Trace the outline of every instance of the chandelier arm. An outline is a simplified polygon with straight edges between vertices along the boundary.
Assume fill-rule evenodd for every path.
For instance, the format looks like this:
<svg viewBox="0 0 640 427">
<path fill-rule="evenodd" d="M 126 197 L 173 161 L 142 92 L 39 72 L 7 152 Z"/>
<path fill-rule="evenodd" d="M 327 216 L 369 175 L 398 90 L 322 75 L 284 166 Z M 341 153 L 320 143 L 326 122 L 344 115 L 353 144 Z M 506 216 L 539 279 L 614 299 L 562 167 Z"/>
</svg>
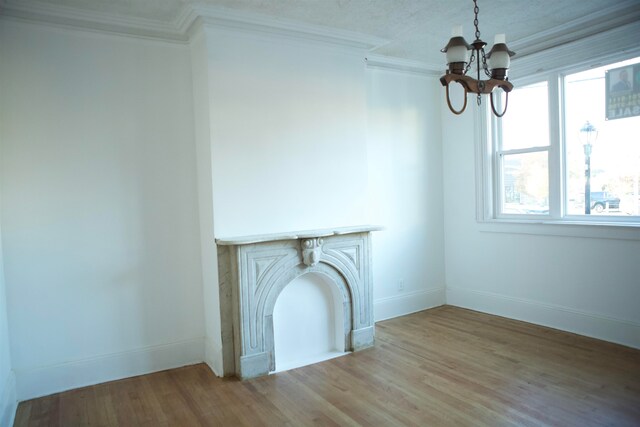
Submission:
<svg viewBox="0 0 640 427">
<path fill-rule="evenodd" d="M 504 109 L 502 113 L 498 113 L 496 110 L 494 103 L 493 92 L 490 93 L 490 101 L 492 110 L 494 115 L 500 118 L 504 116 L 507 110 L 509 93 L 505 91 L 505 104 Z"/>
<path fill-rule="evenodd" d="M 451 112 L 457 115 L 458 115 L 462 114 L 465 110 L 467 105 L 467 91 L 466 87 L 462 84 L 464 91 L 464 103 L 461 110 L 457 111 L 454 109 L 452 105 L 450 100 L 449 89 L 449 84 L 447 84 L 446 87 L 446 98 L 448 106 Z"/>
</svg>

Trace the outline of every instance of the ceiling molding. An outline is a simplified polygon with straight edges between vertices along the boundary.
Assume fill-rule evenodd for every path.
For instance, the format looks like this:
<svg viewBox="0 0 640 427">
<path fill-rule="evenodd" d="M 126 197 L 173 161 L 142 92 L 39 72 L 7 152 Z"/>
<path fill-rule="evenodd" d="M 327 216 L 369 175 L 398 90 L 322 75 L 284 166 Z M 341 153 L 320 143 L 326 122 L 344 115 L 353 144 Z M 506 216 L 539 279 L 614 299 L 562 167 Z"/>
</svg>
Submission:
<svg viewBox="0 0 640 427">
<path fill-rule="evenodd" d="M 281 36 L 299 40 L 313 41 L 368 51 L 368 66 L 372 67 L 411 71 L 428 74 L 436 70 L 444 70 L 444 64 L 437 65 L 373 54 L 376 49 L 387 44 L 388 40 L 364 34 L 246 12 L 240 12 L 199 2 L 187 2 L 171 21 L 165 21 L 131 17 L 48 3 L 43 0 L 0 0 L 0 18 L 11 18 L 97 32 L 112 33 L 135 37 L 161 40 L 178 43 L 188 43 L 196 22 L 220 28 Z M 618 4 L 604 8 L 597 12 L 559 26 L 510 43 L 510 47 L 518 53 L 514 60 L 514 65 L 552 62 L 557 48 L 567 45 L 578 46 L 582 49 L 592 49 L 586 45 L 573 45 L 579 40 L 589 40 L 599 34 L 610 33 L 627 43 L 628 39 L 613 30 L 640 22 L 640 3 L 636 0 L 627 0 Z M 566 54 L 572 55 L 567 49 L 559 49 Z M 538 55 L 546 51 L 549 55 Z M 527 71 L 534 65 L 528 66 Z"/>
<path fill-rule="evenodd" d="M 177 15 L 172 22 L 173 26 L 179 33 L 184 35 L 188 38 L 194 24 L 198 17 L 197 13 L 191 5 L 192 4 L 185 4 Z"/>
<path fill-rule="evenodd" d="M 65 6 L 48 4 L 40 1 L 32 0 L 5 0 L 0 3 L 0 15 L 21 20 L 32 21 L 92 31 L 105 32 L 145 38 L 160 39 L 167 41 L 186 43 L 188 39 L 186 33 L 171 23 L 141 18 L 130 17 L 95 11 L 87 11 L 77 8 Z"/>
<path fill-rule="evenodd" d="M 282 36 L 298 40 L 306 40 L 326 43 L 368 51 L 387 43 L 386 39 L 354 32 L 298 22 L 293 20 L 279 19 L 262 15 L 244 12 L 237 12 L 205 4 L 194 4 L 190 15 L 182 24 L 191 26 L 199 16 L 206 25 L 227 29 L 238 30 L 255 33 Z"/>
<path fill-rule="evenodd" d="M 593 35 L 520 58 L 514 58 L 510 72 L 510 76 L 512 80 L 550 73 L 583 66 L 588 67 L 595 67 L 627 57 L 640 54 L 640 48 L 637 37 L 640 32 L 640 20 L 623 26 L 599 33 Z"/>
<path fill-rule="evenodd" d="M 515 50 L 517 55 L 514 59 L 521 58 L 562 45 L 573 42 L 635 22 L 640 21 L 640 3 L 636 0 L 629 0 L 609 7 L 604 8 L 599 11 L 561 25 L 509 43 L 511 49 Z"/>
<path fill-rule="evenodd" d="M 442 65 L 430 64 L 419 61 L 402 59 L 375 54 L 370 54 L 365 57 L 367 68 L 416 73 L 431 76 L 439 76 L 442 72 Z"/>
<path fill-rule="evenodd" d="M 205 24 L 221 28 L 247 31 L 255 33 L 284 36 L 290 38 L 315 41 L 365 50 L 370 50 L 387 43 L 386 39 L 354 32 L 270 17 L 244 12 L 237 12 L 201 3 L 186 4 L 171 22 L 130 17 L 94 11 L 88 11 L 72 7 L 48 4 L 37 0 L 0 0 L 0 15 L 13 18 L 93 31 L 107 32 L 137 37 L 161 39 L 166 41 L 188 43 L 191 29 L 199 18 Z"/>
</svg>

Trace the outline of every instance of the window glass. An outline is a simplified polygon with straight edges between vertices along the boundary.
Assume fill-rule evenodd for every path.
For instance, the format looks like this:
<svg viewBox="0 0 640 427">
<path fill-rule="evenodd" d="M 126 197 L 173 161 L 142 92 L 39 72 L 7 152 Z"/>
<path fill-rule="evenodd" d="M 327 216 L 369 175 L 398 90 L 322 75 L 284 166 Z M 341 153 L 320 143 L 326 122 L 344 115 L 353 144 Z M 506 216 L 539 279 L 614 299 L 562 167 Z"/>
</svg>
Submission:
<svg viewBox="0 0 640 427">
<path fill-rule="evenodd" d="M 502 163 L 503 168 L 502 181 L 502 199 L 503 205 L 501 211 L 506 214 L 532 214 L 545 215 L 549 213 L 548 151 L 539 151 L 529 153 L 504 155 Z"/>
<path fill-rule="evenodd" d="M 520 149 L 530 147 L 549 146 L 548 86 L 547 81 L 515 89 L 509 94 L 508 103 L 508 111 L 502 120 L 502 150 Z"/>
<path fill-rule="evenodd" d="M 615 118 L 606 120 L 606 98 L 621 100 L 629 105 L 634 105 L 640 96 L 640 91 L 633 90 L 633 84 L 640 89 L 640 73 L 634 74 L 638 67 L 624 67 L 640 62 L 640 57 L 636 59 L 565 76 L 564 80 L 565 100 L 566 206 L 566 212 L 570 215 L 593 215 L 618 216 L 639 215 L 640 209 L 640 116 L 620 118 L 616 118 L 617 111 L 610 111 L 609 116 Z M 596 129 L 591 134 L 591 141 L 587 141 L 587 132 L 581 132 L 587 121 Z M 614 70 L 610 76 L 608 96 L 606 90 L 607 80 L 606 76 L 609 70 Z M 621 85 L 620 80 L 627 80 L 627 87 L 622 91 Z M 590 194 L 590 206 L 586 207 L 586 194 Z M 589 181 L 590 191 L 586 190 Z M 621 73 L 622 68 L 629 71 Z"/>
</svg>

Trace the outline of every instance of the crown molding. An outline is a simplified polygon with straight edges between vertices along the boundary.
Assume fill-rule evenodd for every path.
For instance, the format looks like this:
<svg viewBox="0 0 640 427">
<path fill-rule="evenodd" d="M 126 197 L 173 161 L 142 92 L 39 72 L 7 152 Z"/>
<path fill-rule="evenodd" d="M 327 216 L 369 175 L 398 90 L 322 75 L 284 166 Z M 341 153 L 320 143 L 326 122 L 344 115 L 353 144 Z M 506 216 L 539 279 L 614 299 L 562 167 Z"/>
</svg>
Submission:
<svg viewBox="0 0 640 427">
<path fill-rule="evenodd" d="M 190 3 L 186 3 L 174 19 L 172 24 L 177 31 L 181 34 L 190 39 L 191 37 L 191 33 L 195 24 L 199 17 L 196 11 Z"/>
<path fill-rule="evenodd" d="M 513 59 L 522 58 L 569 43 L 588 38 L 597 34 L 609 31 L 635 22 L 640 21 L 640 3 L 636 0 L 629 0 L 600 10 L 596 12 L 547 30 L 539 32 L 534 35 L 513 41 L 509 47 L 519 54 Z"/>
<path fill-rule="evenodd" d="M 370 54 L 365 57 L 367 69 L 376 69 L 396 71 L 407 72 L 431 76 L 439 76 L 442 72 L 442 66 L 438 64 L 431 64 L 420 61 L 403 59 L 376 54 Z"/>
<path fill-rule="evenodd" d="M 0 0 L 0 16 L 92 31 L 106 32 L 138 37 L 159 39 L 172 42 L 188 43 L 196 23 L 200 21 L 206 25 L 220 28 L 246 31 L 255 33 L 277 35 L 292 38 L 326 43 L 364 50 L 370 50 L 389 41 L 384 39 L 359 33 L 264 16 L 245 12 L 241 13 L 202 3 L 187 3 L 170 22 L 130 17 L 95 11 L 88 11 L 73 7 L 49 4 L 38 0 Z"/>
<path fill-rule="evenodd" d="M 201 2 L 186 3 L 171 21 L 165 21 L 137 18 L 46 3 L 42 0 L 0 0 L 0 17 L 41 23 L 96 32 L 121 34 L 121 35 L 180 43 L 188 43 L 198 25 L 203 24 L 211 27 L 243 31 L 261 35 L 268 34 L 299 40 L 313 41 L 369 51 L 367 66 L 371 68 L 381 68 L 415 72 L 423 74 L 441 73 L 445 66 L 411 60 L 374 55 L 372 51 L 386 44 L 388 40 L 354 32 L 270 17 L 253 13 L 232 11 Z M 514 58 L 514 65 L 525 66 L 529 74 L 537 61 L 539 68 L 548 69 L 556 52 L 572 53 L 561 46 L 573 46 L 590 50 L 591 46 L 576 43 L 582 40 L 591 40 L 603 33 L 622 41 L 625 49 L 630 49 L 628 41 L 638 32 L 634 24 L 640 21 L 640 3 L 636 0 L 627 0 L 584 17 L 522 39 L 513 41 L 509 46 L 519 54 Z M 622 28 L 629 28 L 636 32 L 626 36 L 616 30 Z M 608 47 L 621 49 L 615 44 L 610 43 Z"/>
<path fill-rule="evenodd" d="M 636 55 L 640 55 L 640 45 L 638 45 L 637 36 L 640 32 L 640 20 L 623 26 L 596 34 L 519 58 L 514 58 L 510 72 L 511 80 L 562 71 L 570 68 L 573 69 L 583 67 L 595 67 Z"/>
<path fill-rule="evenodd" d="M 181 23 L 187 31 L 199 17 L 205 25 L 218 28 L 237 30 L 254 33 L 280 36 L 300 40 L 305 40 L 325 43 L 363 50 L 371 50 L 388 42 L 386 39 L 345 30 L 336 29 L 328 27 L 303 23 L 291 20 L 274 18 L 247 12 L 238 12 L 202 3 L 196 3 L 191 6 L 192 10 Z"/>
<path fill-rule="evenodd" d="M 188 36 L 172 23 L 148 19 L 124 16 L 95 11 L 87 11 L 72 7 L 48 4 L 37 0 L 5 0 L 0 3 L 0 15 L 20 20 L 31 21 L 87 30 L 92 31 L 112 33 L 144 38 L 159 39 L 172 42 L 187 43 Z"/>
</svg>

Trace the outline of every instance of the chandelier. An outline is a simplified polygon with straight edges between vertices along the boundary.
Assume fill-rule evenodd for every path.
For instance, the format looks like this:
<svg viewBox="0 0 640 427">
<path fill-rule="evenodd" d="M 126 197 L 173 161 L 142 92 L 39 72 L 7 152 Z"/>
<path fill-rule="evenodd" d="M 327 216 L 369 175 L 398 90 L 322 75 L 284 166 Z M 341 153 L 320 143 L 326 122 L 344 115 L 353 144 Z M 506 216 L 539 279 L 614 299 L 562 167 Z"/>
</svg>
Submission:
<svg viewBox="0 0 640 427">
<path fill-rule="evenodd" d="M 477 94 L 477 104 L 481 105 L 481 94 L 489 94 L 492 111 L 498 117 L 502 117 L 506 112 L 508 101 L 508 93 L 513 89 L 513 85 L 508 81 L 507 73 L 510 63 L 510 59 L 515 53 L 509 50 L 505 42 L 505 34 L 497 34 L 494 41 L 494 45 L 489 52 L 485 54 L 484 47 L 488 44 L 480 39 L 478 16 L 479 9 L 477 4 L 477 0 L 473 0 L 475 17 L 474 21 L 475 31 L 475 41 L 470 44 L 464 39 L 462 32 L 462 26 L 454 26 L 452 36 L 448 43 L 440 52 L 446 53 L 448 69 L 440 79 L 441 84 L 446 87 L 446 98 L 449 109 L 455 114 L 461 114 L 467 107 L 467 93 Z M 464 103 L 461 110 L 455 110 L 451 104 L 449 92 L 449 85 L 455 82 L 459 83 L 464 89 Z M 493 90 L 500 87 L 505 93 L 505 99 L 504 110 L 500 113 L 496 111 L 493 96 Z M 467 75 L 475 61 L 476 78 Z M 481 69 L 489 79 L 481 80 Z"/>
</svg>

